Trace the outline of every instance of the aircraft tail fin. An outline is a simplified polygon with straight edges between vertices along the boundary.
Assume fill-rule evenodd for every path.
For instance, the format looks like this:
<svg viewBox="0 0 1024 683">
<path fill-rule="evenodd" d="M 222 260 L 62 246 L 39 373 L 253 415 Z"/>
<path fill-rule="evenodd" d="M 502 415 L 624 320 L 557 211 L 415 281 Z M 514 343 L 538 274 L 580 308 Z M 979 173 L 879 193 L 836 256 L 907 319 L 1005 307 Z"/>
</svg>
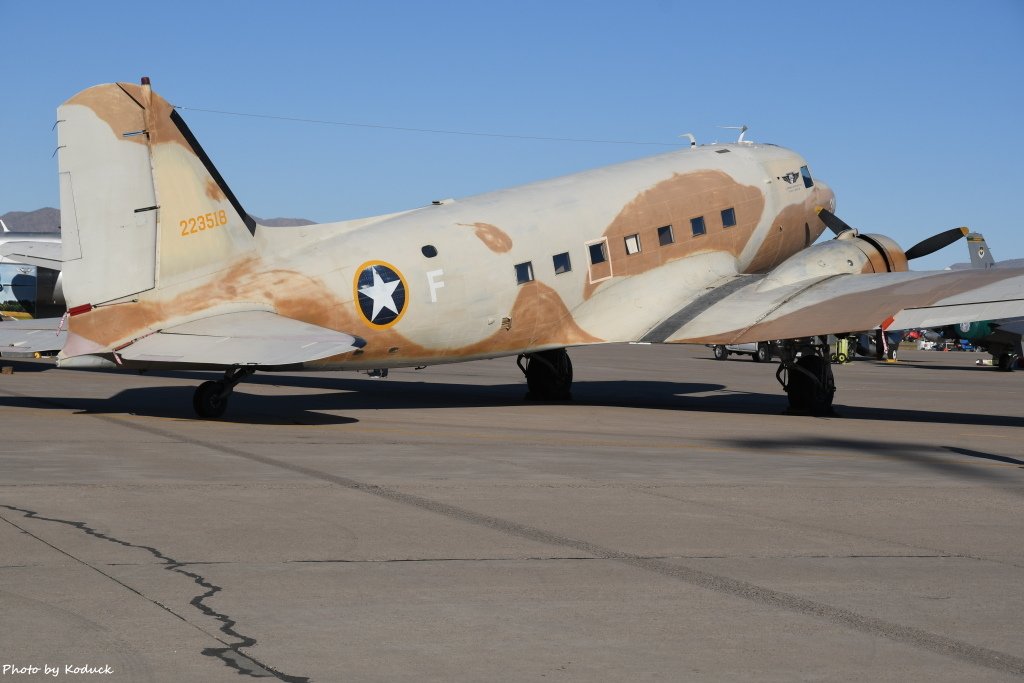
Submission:
<svg viewBox="0 0 1024 683">
<path fill-rule="evenodd" d="M 58 138 L 62 236 L 63 283 L 69 311 L 123 300 L 152 298 L 157 290 L 223 270 L 254 251 L 255 222 L 248 216 L 174 107 L 153 91 L 145 77 L 140 85 L 121 83 L 98 85 L 78 93 L 58 108 Z"/>
<path fill-rule="evenodd" d="M 972 232 L 966 237 L 972 268 L 990 268 L 995 265 L 995 261 L 983 236 L 979 233 Z"/>
</svg>

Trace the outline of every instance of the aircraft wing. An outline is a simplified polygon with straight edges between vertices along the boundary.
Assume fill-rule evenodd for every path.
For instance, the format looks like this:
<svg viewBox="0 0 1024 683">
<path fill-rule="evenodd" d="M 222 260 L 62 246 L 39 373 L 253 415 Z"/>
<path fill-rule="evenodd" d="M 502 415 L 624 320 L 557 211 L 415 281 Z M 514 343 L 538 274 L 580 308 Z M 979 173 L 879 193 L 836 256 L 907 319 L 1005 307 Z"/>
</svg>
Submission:
<svg viewBox="0 0 1024 683">
<path fill-rule="evenodd" d="M 748 275 L 722 279 L 700 297 L 685 306 L 646 333 L 640 341 L 661 342 L 732 344 L 804 337 L 879 328 L 895 330 L 946 325 L 969 321 L 1014 317 L 1024 313 L 1024 269 L 988 269 L 982 270 L 833 275 L 779 285 L 762 276 Z"/>
<path fill-rule="evenodd" d="M 164 329 L 139 339 L 118 350 L 118 355 L 125 360 L 213 366 L 254 365 L 263 366 L 281 366 L 297 364 L 348 352 L 362 347 L 366 342 L 357 337 L 279 315 L 269 311 L 244 311 L 221 314 Z"/>
<path fill-rule="evenodd" d="M 4 242 L 0 247 L 0 255 L 12 261 L 57 270 L 61 269 L 62 248 L 61 243 L 24 240 Z"/>
<path fill-rule="evenodd" d="M 35 353 L 57 352 L 63 348 L 67 335 L 65 330 L 58 331 L 60 324 L 60 318 L 9 320 L 0 322 L 0 355 L 5 356 L 31 355 Z"/>
</svg>

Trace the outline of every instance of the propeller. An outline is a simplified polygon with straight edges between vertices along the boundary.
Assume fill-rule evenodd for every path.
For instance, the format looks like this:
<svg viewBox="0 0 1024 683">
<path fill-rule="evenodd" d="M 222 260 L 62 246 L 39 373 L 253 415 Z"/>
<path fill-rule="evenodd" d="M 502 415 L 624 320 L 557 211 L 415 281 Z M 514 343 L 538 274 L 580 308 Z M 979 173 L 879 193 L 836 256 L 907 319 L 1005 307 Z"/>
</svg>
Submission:
<svg viewBox="0 0 1024 683">
<path fill-rule="evenodd" d="M 929 255 L 955 242 L 968 234 L 969 229 L 964 226 L 947 230 L 927 238 L 905 251 L 906 259 L 911 260 Z M 822 222 L 837 235 L 850 230 L 857 234 L 857 231 L 831 212 L 823 208 L 818 208 L 817 213 Z"/>
<path fill-rule="evenodd" d="M 819 207 L 817 211 L 819 217 L 826 226 L 834 232 L 834 234 L 838 235 L 845 231 L 854 229 L 843 221 L 837 216 L 826 209 Z"/>
<path fill-rule="evenodd" d="M 955 242 L 968 234 L 969 229 L 965 227 L 958 227 L 934 235 L 916 244 L 905 252 L 907 259 L 910 260 L 929 255 Z"/>
</svg>

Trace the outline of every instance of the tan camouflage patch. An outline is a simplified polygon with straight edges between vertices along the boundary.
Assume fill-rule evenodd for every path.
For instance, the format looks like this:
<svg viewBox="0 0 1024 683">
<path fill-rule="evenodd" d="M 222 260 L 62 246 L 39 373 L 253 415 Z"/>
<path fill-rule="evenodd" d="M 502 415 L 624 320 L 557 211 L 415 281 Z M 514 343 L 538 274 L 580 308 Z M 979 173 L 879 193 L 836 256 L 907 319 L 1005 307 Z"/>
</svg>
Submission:
<svg viewBox="0 0 1024 683">
<path fill-rule="evenodd" d="M 496 226 L 487 223 L 477 222 L 478 223 L 468 224 L 460 223 L 459 225 L 467 227 L 473 227 L 475 230 L 475 235 L 492 251 L 496 253 L 505 253 L 511 250 L 513 243 L 511 237 L 506 233 Z"/>
<path fill-rule="evenodd" d="M 641 193 L 621 210 L 603 234 L 608 238 L 609 257 L 613 276 L 609 281 L 646 272 L 669 262 L 703 252 L 722 251 L 738 256 L 759 222 L 764 208 L 764 196 L 759 188 L 738 183 L 725 172 L 714 170 L 674 175 Z M 659 244 L 658 227 L 672 225 L 675 242 L 664 247 Z M 690 219 L 703 216 L 707 234 L 696 236 L 692 235 Z M 637 234 L 642 250 L 632 255 L 626 253 L 625 238 Z M 735 209 L 737 225 L 723 228 L 721 211 L 729 208 Z M 584 289 L 584 299 L 589 299 L 602 283 L 588 283 Z"/>
</svg>

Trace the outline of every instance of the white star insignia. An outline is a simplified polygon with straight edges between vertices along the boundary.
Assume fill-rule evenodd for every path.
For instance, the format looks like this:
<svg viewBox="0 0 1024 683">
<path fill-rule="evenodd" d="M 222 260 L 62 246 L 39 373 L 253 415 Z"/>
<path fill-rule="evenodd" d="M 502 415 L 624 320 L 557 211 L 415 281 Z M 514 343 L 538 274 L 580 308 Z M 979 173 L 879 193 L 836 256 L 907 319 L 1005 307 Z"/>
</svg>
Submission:
<svg viewBox="0 0 1024 683">
<path fill-rule="evenodd" d="M 375 267 L 371 266 L 371 270 L 373 275 L 373 284 L 359 289 L 359 293 L 369 297 L 373 302 L 373 307 L 370 322 L 374 321 L 382 310 L 386 308 L 393 312 L 397 315 L 399 312 L 394 300 L 393 293 L 400 283 L 398 279 L 388 282 L 384 282 L 378 273 Z"/>
</svg>

